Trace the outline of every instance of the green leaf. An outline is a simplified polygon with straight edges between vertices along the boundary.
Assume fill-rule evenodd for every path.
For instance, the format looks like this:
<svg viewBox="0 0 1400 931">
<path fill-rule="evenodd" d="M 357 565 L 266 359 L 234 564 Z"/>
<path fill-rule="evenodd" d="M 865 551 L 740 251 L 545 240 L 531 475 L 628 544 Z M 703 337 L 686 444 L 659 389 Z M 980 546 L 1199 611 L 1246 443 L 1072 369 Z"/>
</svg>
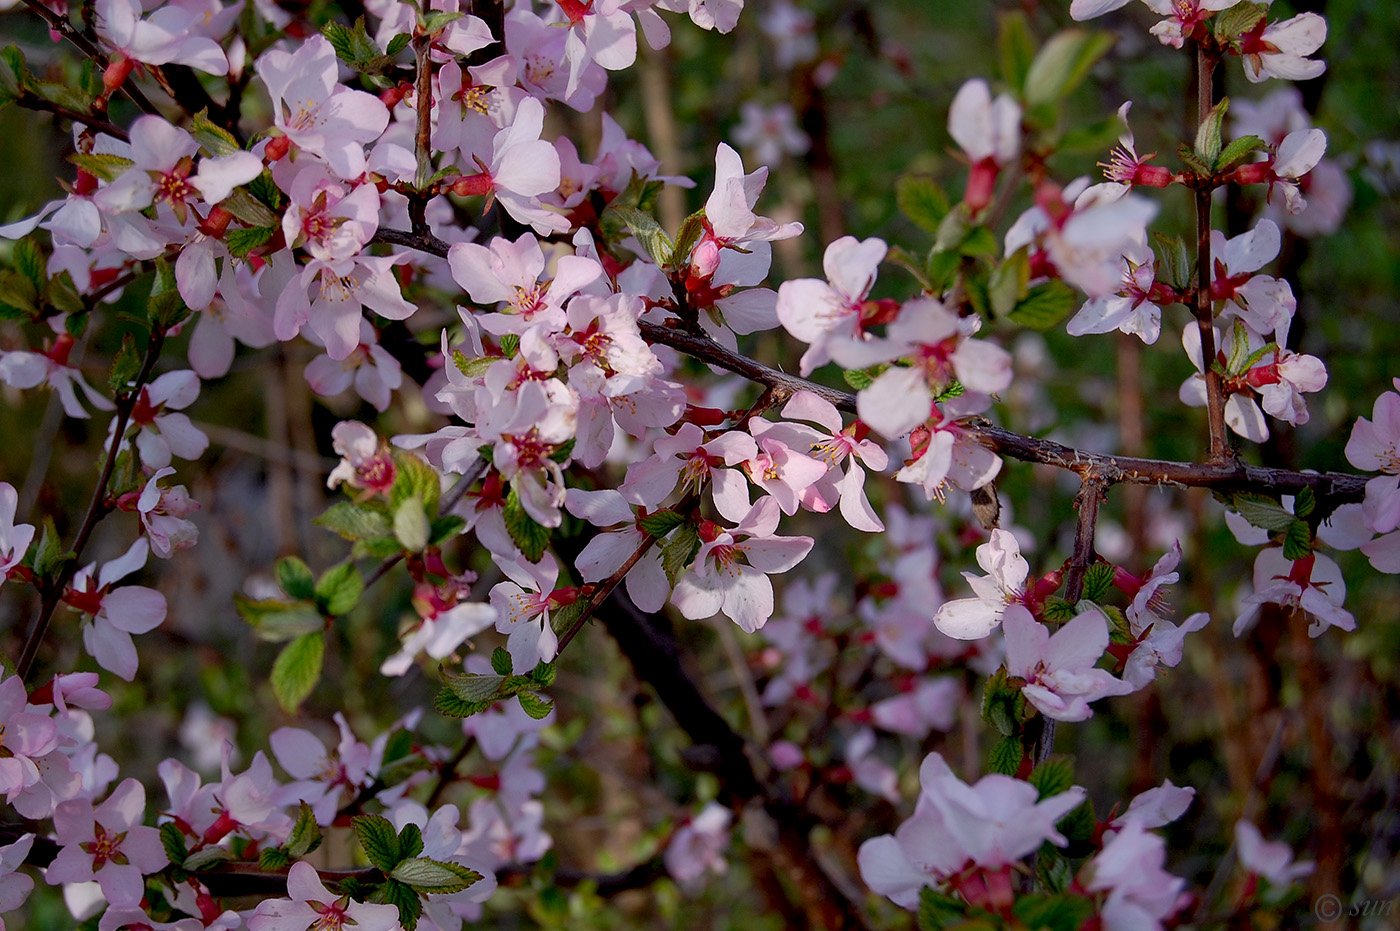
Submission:
<svg viewBox="0 0 1400 931">
<path fill-rule="evenodd" d="M 1076 614 L 1074 606 L 1064 599 L 1057 596 L 1051 596 L 1045 600 L 1042 613 L 1045 620 L 1054 623 L 1061 623 L 1072 619 Z"/>
<path fill-rule="evenodd" d="M 654 537 L 661 538 L 680 525 L 687 519 L 673 510 L 662 510 L 644 517 L 640 521 L 641 528 L 647 533 Z"/>
<path fill-rule="evenodd" d="M 425 33 L 435 35 L 452 22 L 463 17 L 466 13 L 458 12 L 436 11 L 422 18 L 422 28 Z"/>
<path fill-rule="evenodd" d="M 399 504 L 394 515 L 394 536 L 410 552 L 420 552 L 427 546 L 429 535 L 429 524 L 422 504 L 417 499 L 406 499 Z"/>
<path fill-rule="evenodd" d="M 542 698 L 533 692 L 523 691 L 516 695 L 522 709 L 533 719 L 540 720 L 548 716 L 553 709 L 553 702 Z"/>
<path fill-rule="evenodd" d="M 1096 603 L 1105 600 L 1111 588 L 1114 574 L 1114 566 L 1104 563 L 1095 563 L 1085 572 L 1082 598 Z"/>
<path fill-rule="evenodd" d="M 429 540 L 430 545 L 440 545 L 463 532 L 466 526 L 466 520 L 456 515 L 444 515 L 430 521 Z"/>
<path fill-rule="evenodd" d="M 0 55 L 0 108 L 18 99 L 20 95 L 25 71 L 22 54 L 14 45 L 6 47 Z M 18 56 L 20 64 L 17 66 L 11 62 L 13 56 Z"/>
<path fill-rule="evenodd" d="M 299 858 L 313 851 L 321 844 L 323 837 L 312 808 L 302 800 L 295 824 L 283 848 L 290 857 Z"/>
<path fill-rule="evenodd" d="M 1233 140 L 1222 149 L 1217 157 L 1216 166 L 1217 170 L 1223 171 L 1229 169 L 1255 151 L 1267 150 L 1268 146 L 1266 142 L 1258 136 L 1247 135 Z"/>
<path fill-rule="evenodd" d="M 396 451 L 394 457 L 396 469 L 395 480 L 389 495 L 390 507 L 396 509 L 404 500 L 415 498 L 421 501 L 426 515 L 437 516 L 441 484 L 438 474 L 426 461 L 412 453 Z"/>
<path fill-rule="evenodd" d="M 967 913 L 968 905 L 961 900 L 939 892 L 929 887 L 925 887 L 920 890 L 917 924 L 919 931 L 939 931 L 952 927 L 961 922 Z"/>
<path fill-rule="evenodd" d="M 265 600 L 253 600 L 236 593 L 234 599 L 236 609 L 254 629 L 260 639 L 274 641 L 284 641 L 324 630 L 325 618 L 310 602 L 291 602 L 273 599 Z"/>
<path fill-rule="evenodd" d="M 1209 113 L 1198 128 L 1194 145 L 1194 153 L 1201 161 L 1213 170 L 1221 153 L 1223 120 L 1229 107 L 1229 100 L 1225 97 Z"/>
<path fill-rule="evenodd" d="M 1277 500 L 1255 493 L 1239 492 L 1232 497 L 1231 506 L 1252 525 L 1271 532 L 1286 531 L 1294 521 L 1294 516 L 1288 513 Z"/>
<path fill-rule="evenodd" d="M 614 205 L 610 208 L 624 222 L 632 234 L 643 247 L 653 263 L 660 267 L 664 267 L 670 264 L 675 247 L 656 219 L 649 214 L 633 207 Z"/>
<path fill-rule="evenodd" d="M 384 53 L 389 57 L 393 57 L 406 48 L 411 40 L 411 35 L 408 33 L 401 33 L 394 36 L 389 42 Z"/>
<path fill-rule="evenodd" d="M 1224 11 L 1213 19 L 1212 26 L 1216 38 L 1224 42 L 1231 42 L 1251 30 L 1268 14 L 1268 3 L 1244 2 Z"/>
<path fill-rule="evenodd" d="M 550 531 L 536 522 L 524 509 L 513 481 L 503 508 L 503 518 L 509 534 L 512 540 L 530 562 L 537 563 L 542 558 L 550 540 Z"/>
<path fill-rule="evenodd" d="M 31 238 L 24 238 L 15 243 L 12 254 L 12 260 L 17 271 L 32 283 L 36 294 L 45 288 L 48 279 L 44 255 L 37 242 Z"/>
<path fill-rule="evenodd" d="M 400 831 L 398 836 L 399 846 L 400 866 L 406 861 L 419 856 L 423 850 L 423 843 L 421 831 L 418 826 L 412 823 L 407 823 Z"/>
<path fill-rule="evenodd" d="M 1082 843 L 1091 841 L 1096 831 L 1097 825 L 1092 801 L 1087 799 L 1067 814 L 1057 823 L 1056 828 L 1072 843 Z"/>
<path fill-rule="evenodd" d="M 276 227 L 266 226 L 238 228 L 228 230 L 225 236 L 225 243 L 230 253 L 234 258 L 243 259 L 256 249 L 268 243 L 278 231 Z"/>
<path fill-rule="evenodd" d="M 337 57 L 350 64 L 354 64 L 356 60 L 353 35 L 352 31 L 343 25 L 332 21 L 325 24 L 321 30 L 322 35 L 327 39 L 336 53 Z"/>
<path fill-rule="evenodd" d="M 890 247 L 886 254 L 884 261 L 888 264 L 904 269 L 914 276 L 920 287 L 923 291 L 932 292 L 935 288 L 925 271 L 923 263 L 901 247 L 896 245 Z"/>
<path fill-rule="evenodd" d="M 858 391 L 863 390 L 871 385 L 876 377 L 873 369 L 857 369 L 855 370 L 842 370 L 843 379 L 849 386 Z"/>
<path fill-rule="evenodd" d="M 340 502 L 333 505 L 312 522 L 352 541 L 387 536 L 392 533 L 392 524 L 388 514 L 381 504 L 357 504 L 349 502 Z"/>
<path fill-rule="evenodd" d="M 517 353 L 519 346 L 520 339 L 519 335 L 512 333 L 508 333 L 501 336 L 500 341 L 500 346 L 503 356 L 509 358 L 513 358 Z"/>
<path fill-rule="evenodd" d="M 999 62 L 1002 79 L 1011 87 L 1019 90 L 1024 88 L 1027 75 L 1035 56 L 1035 46 L 1026 15 L 1022 10 L 999 12 L 997 19 L 998 32 L 997 41 Z"/>
<path fill-rule="evenodd" d="M 249 227 L 279 228 L 279 216 L 251 193 L 258 186 L 261 179 L 257 178 L 243 188 L 235 188 L 228 198 L 220 202 L 220 206 Z"/>
<path fill-rule="evenodd" d="M 1084 79 L 1095 64 L 1105 55 L 1115 42 L 1115 37 L 1110 33 L 1075 28 L 1062 31 L 1051 38 L 1035 56 L 1027 70 L 1023 87 L 1025 101 L 1029 107 L 1059 102 L 1069 95 Z"/>
<path fill-rule="evenodd" d="M 1041 887 L 1052 893 L 1061 893 L 1069 886 L 1073 879 L 1073 871 L 1069 860 L 1052 849 L 1049 851 L 1042 851 L 1036 858 L 1036 873 Z"/>
<path fill-rule="evenodd" d="M 1093 916 L 1094 902 L 1082 896 L 1056 895 L 1023 895 L 1016 899 L 1012 911 L 1027 927 L 1036 931 L 1077 931 Z"/>
<path fill-rule="evenodd" d="M 90 174 L 104 181 L 113 181 L 134 164 L 134 160 L 113 154 L 103 153 L 77 153 L 69 156 L 69 161 Z"/>
<path fill-rule="evenodd" d="M 1034 768 L 1027 781 L 1038 789 L 1040 800 L 1063 793 L 1072 787 L 1074 775 L 1072 758 L 1064 756 L 1052 756 Z"/>
<path fill-rule="evenodd" d="M 62 564 L 72 556 L 62 551 L 61 538 L 51 517 L 46 514 L 43 518 L 39 543 L 33 552 L 32 570 L 39 580 L 52 581 Z"/>
<path fill-rule="evenodd" d="M 297 556 L 289 556 L 278 560 L 274 566 L 279 586 L 289 597 L 300 600 L 307 600 L 314 597 L 316 585 L 314 576 L 309 566 Z"/>
<path fill-rule="evenodd" d="M 258 861 L 260 870 L 272 872 L 281 870 L 289 866 L 293 859 L 287 852 L 280 848 L 270 847 L 261 850 Z"/>
<path fill-rule="evenodd" d="M 289 642 L 282 650 L 274 663 L 271 675 L 272 687 L 280 705 L 288 712 L 293 712 L 311 692 L 320 678 L 325 650 L 324 637 L 322 631 L 314 631 Z"/>
<path fill-rule="evenodd" d="M 420 894 L 450 894 L 464 890 L 482 879 L 481 874 L 457 863 L 436 860 L 424 857 L 402 860 L 389 874 L 390 878 L 406 884 Z"/>
<path fill-rule="evenodd" d="M 1048 330 L 1056 326 L 1076 308 L 1081 299 L 1075 291 L 1061 280 L 1055 279 L 1030 288 L 1026 295 L 1007 316 L 1012 322 L 1038 330 Z"/>
<path fill-rule="evenodd" d="M 359 558 L 365 557 L 377 559 L 383 559 L 393 556 L 401 556 L 404 548 L 397 538 L 391 534 L 386 536 L 357 541 L 352 551 L 352 558 Z"/>
<path fill-rule="evenodd" d="M 74 315 L 78 314 L 84 309 L 83 301 L 77 291 L 70 273 L 66 271 L 62 272 L 50 279 L 45 290 L 45 300 L 58 311 Z"/>
<path fill-rule="evenodd" d="M 988 281 L 988 298 L 993 315 L 998 318 L 1005 316 L 1018 306 L 1027 296 L 1030 273 L 1029 247 L 1023 247 L 997 266 L 992 272 Z"/>
<path fill-rule="evenodd" d="M 701 541 L 697 530 L 694 524 L 687 523 L 678 527 L 662 545 L 662 560 L 663 568 L 673 586 L 689 569 L 700 549 Z"/>
<path fill-rule="evenodd" d="M 1293 513 L 1300 518 L 1306 518 L 1310 516 L 1316 507 L 1316 495 L 1311 487 L 1305 486 L 1295 494 Z"/>
<path fill-rule="evenodd" d="M 184 859 L 180 866 L 184 870 L 191 872 L 198 872 L 211 869 L 222 863 L 236 859 L 233 850 L 217 846 L 208 846 L 194 852 Z"/>
<path fill-rule="evenodd" d="M 509 676 L 505 674 L 490 675 L 466 673 L 445 673 L 443 682 L 452 692 L 465 701 L 470 702 L 477 702 L 494 700 L 500 696 L 502 685 Z"/>
<path fill-rule="evenodd" d="M 124 393 L 139 373 L 142 365 L 142 353 L 136 346 L 132 333 L 128 332 L 123 334 L 121 345 L 114 357 L 108 380 L 108 387 L 113 394 Z"/>
<path fill-rule="evenodd" d="M 491 658 L 491 665 L 496 674 L 504 677 L 512 674 L 512 661 L 509 652 L 503 647 L 498 646 L 493 651 Z"/>
<path fill-rule="evenodd" d="M 274 211 L 281 211 L 287 206 L 287 197 L 277 185 L 273 178 L 270 170 L 266 170 L 247 184 L 247 192 L 259 203 Z M 268 213 L 273 217 L 273 225 L 278 225 L 276 215 Z M 259 223 L 255 225 L 269 225 L 265 223 Z M 225 203 L 226 209 L 229 204 Z"/>
<path fill-rule="evenodd" d="M 703 236 L 705 214 L 703 209 L 689 216 L 683 221 L 671 254 L 672 261 L 678 264 L 686 262 L 695 246 Z"/>
<path fill-rule="evenodd" d="M 159 829 L 161 841 L 168 858 L 172 863 L 183 863 L 188 855 L 186 839 L 182 831 L 172 821 L 161 825 Z"/>
<path fill-rule="evenodd" d="M 950 207 L 947 196 L 938 184 L 931 179 L 923 176 L 905 175 L 896 182 L 896 203 L 901 213 L 930 234 L 937 234 L 944 217 L 948 214 Z"/>
<path fill-rule="evenodd" d="M 958 247 L 958 251 L 961 255 L 969 257 L 989 257 L 998 255 L 1001 251 L 1001 244 L 992 230 L 986 226 L 978 225 L 971 229 Z"/>
<path fill-rule="evenodd" d="M 379 815 L 361 815 L 352 818 L 351 824 L 359 843 L 369 860 L 374 866 L 387 874 L 395 868 L 402 859 L 398 836 L 391 822 Z"/>
<path fill-rule="evenodd" d="M 423 906 L 418 893 L 404 883 L 391 879 L 376 891 L 372 900 L 378 904 L 394 905 L 399 911 L 399 922 L 406 931 L 415 931 Z"/>
<path fill-rule="evenodd" d="M 194 115 L 189 131 L 196 141 L 212 156 L 227 156 L 242 151 L 235 137 L 227 131 L 208 119 L 207 108 Z"/>
<path fill-rule="evenodd" d="M 1208 177 L 1212 174 L 1212 166 L 1201 160 L 1189 146 L 1182 144 L 1177 151 L 1178 156 L 1197 176 Z"/>
<path fill-rule="evenodd" d="M 192 312 L 183 299 L 179 291 L 174 271 L 173 265 L 161 258 L 156 258 L 156 273 L 146 309 L 152 327 L 163 330 L 171 329 L 189 317 Z"/>
<path fill-rule="evenodd" d="M 1002 737 L 992 748 L 989 760 L 989 771 L 1013 776 L 1019 769 L 1023 756 L 1023 747 L 1019 736 L 1014 734 Z"/>
<path fill-rule="evenodd" d="M 442 688 L 435 699 L 434 705 L 436 710 L 441 714 L 448 717 L 463 718 L 472 716 L 488 709 L 494 704 L 494 700 L 475 702 L 466 701 L 456 694 L 449 688 Z"/>
<path fill-rule="evenodd" d="M 358 569 L 351 562 L 345 562 L 328 569 L 317 582 L 314 594 L 318 606 L 328 615 L 337 616 L 346 614 L 356 606 L 364 589 L 364 581 Z"/>
<path fill-rule="evenodd" d="M 1313 533 L 1307 522 L 1300 520 L 1295 520 L 1286 529 L 1283 541 L 1283 554 L 1286 559 L 1293 560 L 1304 559 L 1312 554 Z"/>
<path fill-rule="evenodd" d="M 545 662 L 541 661 L 530 673 L 530 677 L 537 687 L 549 687 L 554 683 L 557 671 L 554 662 Z"/>
<path fill-rule="evenodd" d="M 1180 237 L 1174 237 L 1158 232 L 1153 232 L 1152 237 L 1156 246 L 1155 250 L 1158 260 L 1156 278 L 1165 282 L 1178 291 L 1185 290 L 1191 284 L 1192 264 L 1184 240 Z"/>
<path fill-rule="evenodd" d="M 935 235 L 934 251 L 942 253 L 955 250 L 966 238 L 972 226 L 970 210 L 965 203 L 960 202 L 948 212 L 941 222 Z"/>
</svg>

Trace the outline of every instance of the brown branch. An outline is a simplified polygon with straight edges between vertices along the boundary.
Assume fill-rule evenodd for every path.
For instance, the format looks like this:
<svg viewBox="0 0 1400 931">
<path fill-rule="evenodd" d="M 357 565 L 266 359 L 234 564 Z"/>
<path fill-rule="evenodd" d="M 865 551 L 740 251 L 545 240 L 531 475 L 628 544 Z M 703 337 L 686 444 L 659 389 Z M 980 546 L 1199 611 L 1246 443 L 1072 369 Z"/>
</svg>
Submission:
<svg viewBox="0 0 1400 931">
<path fill-rule="evenodd" d="M 1191 309 L 1199 331 L 1202 363 L 1206 384 L 1209 439 L 1209 457 L 1211 461 L 1223 461 L 1231 455 L 1225 420 L 1225 399 L 1222 377 L 1213 367 L 1216 355 L 1211 287 L 1212 268 L 1211 255 L 1211 185 L 1202 184 L 1195 187 L 1197 284 Z M 1220 56 L 1197 43 L 1195 49 L 1197 102 L 1196 125 L 1201 127 L 1208 118 L 1213 106 L 1213 76 Z"/>
<path fill-rule="evenodd" d="M 429 193 L 425 190 L 433 173 L 432 168 L 430 136 L 431 132 L 431 80 L 432 74 L 430 51 L 432 37 L 427 34 L 415 35 L 412 41 L 415 58 L 415 111 L 416 115 L 415 144 L 416 169 L 415 186 L 418 190 L 409 196 L 409 215 L 413 231 L 420 236 L 428 235 L 429 228 L 426 219 L 426 205 Z"/>
<path fill-rule="evenodd" d="M 1078 512 L 1075 541 L 1065 577 L 1064 599 L 1071 604 L 1077 603 L 1082 595 L 1085 574 L 1095 560 L 1094 541 L 1099 506 L 1109 485 L 1097 472 L 1091 469 L 1084 473 L 1079 493 L 1076 497 L 1075 506 Z"/>
<path fill-rule="evenodd" d="M 963 433 L 995 453 L 1022 461 L 1053 466 L 1083 475 L 1093 469 L 1106 483 L 1208 488 L 1219 492 L 1246 491 L 1294 493 L 1307 487 L 1315 492 L 1325 514 L 1338 504 L 1362 501 L 1367 477 L 1348 473 L 1299 471 L 1249 465 L 1234 457 L 1199 463 L 1099 454 L 996 427 L 977 417 L 958 424 Z M 642 321 L 639 325 L 643 337 L 651 343 L 669 346 L 695 358 L 788 394 L 809 390 L 846 412 L 856 412 L 856 397 L 852 393 L 804 379 L 729 350 L 709 338 L 674 327 Z M 375 240 L 445 257 L 450 245 L 434 236 L 380 228 Z"/>
<path fill-rule="evenodd" d="M 18 95 L 14 101 L 18 106 L 35 111 L 52 113 L 87 126 L 97 131 L 124 142 L 129 142 L 129 135 L 124 129 L 101 116 L 83 113 L 53 102 L 29 92 L 20 86 Z"/>
<path fill-rule="evenodd" d="M 56 13 L 38 0 L 22 0 L 26 5 L 45 20 L 53 31 L 61 35 L 76 46 L 83 54 L 92 59 L 99 68 L 105 71 L 109 61 L 106 55 L 90 40 L 75 28 L 67 18 Z M 123 82 L 122 90 L 144 113 L 159 114 L 158 110 L 142 91 L 128 80 Z"/>
</svg>

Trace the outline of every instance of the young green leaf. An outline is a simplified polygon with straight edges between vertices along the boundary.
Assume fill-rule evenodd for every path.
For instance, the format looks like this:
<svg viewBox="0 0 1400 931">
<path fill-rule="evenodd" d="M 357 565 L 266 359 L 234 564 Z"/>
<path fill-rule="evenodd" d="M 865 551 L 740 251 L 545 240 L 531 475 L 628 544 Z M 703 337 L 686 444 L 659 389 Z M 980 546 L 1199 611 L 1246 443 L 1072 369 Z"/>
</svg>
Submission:
<svg viewBox="0 0 1400 931">
<path fill-rule="evenodd" d="M 360 815 L 352 818 L 351 824 L 358 841 L 370 863 L 387 874 L 395 868 L 403 858 L 401 854 L 398 836 L 391 822 L 382 816 L 374 815 Z"/>
<path fill-rule="evenodd" d="M 283 592 L 293 599 L 304 600 L 313 598 L 315 594 L 315 579 L 311 569 L 303 560 L 295 556 L 288 556 L 278 560 L 274 566 L 278 582 Z"/>
<path fill-rule="evenodd" d="M 1019 736 L 1013 734 L 1005 736 L 998 741 L 992 748 L 989 760 L 989 772 L 1014 775 L 1019 769 L 1023 755 L 1023 747 Z"/>
<path fill-rule="evenodd" d="M 522 709 L 533 719 L 540 720 L 548 716 L 553 709 L 553 702 L 542 698 L 533 692 L 523 691 L 516 695 Z"/>
<path fill-rule="evenodd" d="M 325 650 L 324 637 L 322 631 L 313 631 L 291 641 L 284 647 L 274 663 L 270 678 L 274 693 L 284 710 L 292 713 L 314 688 L 320 677 Z"/>
<path fill-rule="evenodd" d="M 537 562 L 542 558 L 550 540 L 550 531 L 536 522 L 524 509 L 514 484 L 511 485 L 503 510 L 503 518 L 508 532 L 512 540 L 530 562 Z"/>
<path fill-rule="evenodd" d="M 314 595 L 318 605 L 326 614 L 334 616 L 343 615 L 353 609 L 358 602 L 364 588 L 363 578 L 354 564 L 346 561 L 327 570 L 316 584 Z"/>
<path fill-rule="evenodd" d="M 457 863 L 421 857 L 402 860 L 389 874 L 390 878 L 406 884 L 420 894 L 450 894 L 464 890 L 482 879 L 481 874 Z"/>
</svg>

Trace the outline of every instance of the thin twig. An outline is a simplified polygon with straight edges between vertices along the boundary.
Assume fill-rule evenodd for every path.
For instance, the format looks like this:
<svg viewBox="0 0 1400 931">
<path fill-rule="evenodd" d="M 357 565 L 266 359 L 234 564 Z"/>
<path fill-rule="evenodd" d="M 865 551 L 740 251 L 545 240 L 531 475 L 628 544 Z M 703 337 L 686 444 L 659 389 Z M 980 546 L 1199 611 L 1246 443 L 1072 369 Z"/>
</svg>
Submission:
<svg viewBox="0 0 1400 931">
<path fill-rule="evenodd" d="M 161 328 L 153 326 L 142 366 L 127 393 L 117 401 L 110 446 L 84 518 L 70 551 L 71 556 L 52 583 L 40 582 L 43 592 L 39 609 L 26 633 L 20 655 L 16 663 L 16 674 L 24 680 L 31 668 L 52 616 L 60 601 L 64 590 L 79 566 L 81 556 L 97 524 L 109 509 L 106 499 L 107 487 L 114 469 L 131 413 L 138 402 L 143 387 L 149 379 L 163 346 L 165 334 Z"/>
<path fill-rule="evenodd" d="M 38 0 L 23 0 L 24 4 L 37 13 L 49 24 L 50 28 L 70 41 L 86 56 L 92 59 L 99 68 L 105 71 L 110 60 L 96 45 L 80 32 L 74 28 L 67 18 L 56 13 Z M 122 90 L 144 113 L 159 114 L 158 110 L 139 88 L 128 79 L 122 83 Z"/>
<path fill-rule="evenodd" d="M 1195 187 L 1197 284 L 1192 312 L 1199 330 L 1202 365 L 1206 384 L 1209 439 L 1209 457 L 1211 461 L 1223 461 L 1231 455 L 1225 421 L 1225 399 L 1221 374 L 1213 369 L 1216 353 L 1211 285 L 1212 272 L 1211 251 L 1211 188 L 1208 184 Z M 1213 75 L 1219 59 L 1218 55 L 1197 43 L 1195 49 L 1197 96 L 1197 129 L 1206 122 L 1213 107 Z"/>
</svg>

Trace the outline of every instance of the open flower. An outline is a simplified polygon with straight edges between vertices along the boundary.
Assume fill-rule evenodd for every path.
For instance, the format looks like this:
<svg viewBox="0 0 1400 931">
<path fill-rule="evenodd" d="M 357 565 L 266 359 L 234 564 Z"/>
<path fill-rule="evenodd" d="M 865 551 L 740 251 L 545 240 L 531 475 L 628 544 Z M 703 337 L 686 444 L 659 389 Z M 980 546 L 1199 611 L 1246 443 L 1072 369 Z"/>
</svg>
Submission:
<svg viewBox="0 0 1400 931">
<path fill-rule="evenodd" d="M 359 931 L 393 931 L 399 927 L 399 912 L 397 906 L 355 902 L 347 896 L 336 896 L 326 888 L 315 868 L 304 860 L 292 865 L 287 878 L 288 898 L 263 900 L 248 921 L 249 931 L 304 931 L 352 927 Z"/>
</svg>

